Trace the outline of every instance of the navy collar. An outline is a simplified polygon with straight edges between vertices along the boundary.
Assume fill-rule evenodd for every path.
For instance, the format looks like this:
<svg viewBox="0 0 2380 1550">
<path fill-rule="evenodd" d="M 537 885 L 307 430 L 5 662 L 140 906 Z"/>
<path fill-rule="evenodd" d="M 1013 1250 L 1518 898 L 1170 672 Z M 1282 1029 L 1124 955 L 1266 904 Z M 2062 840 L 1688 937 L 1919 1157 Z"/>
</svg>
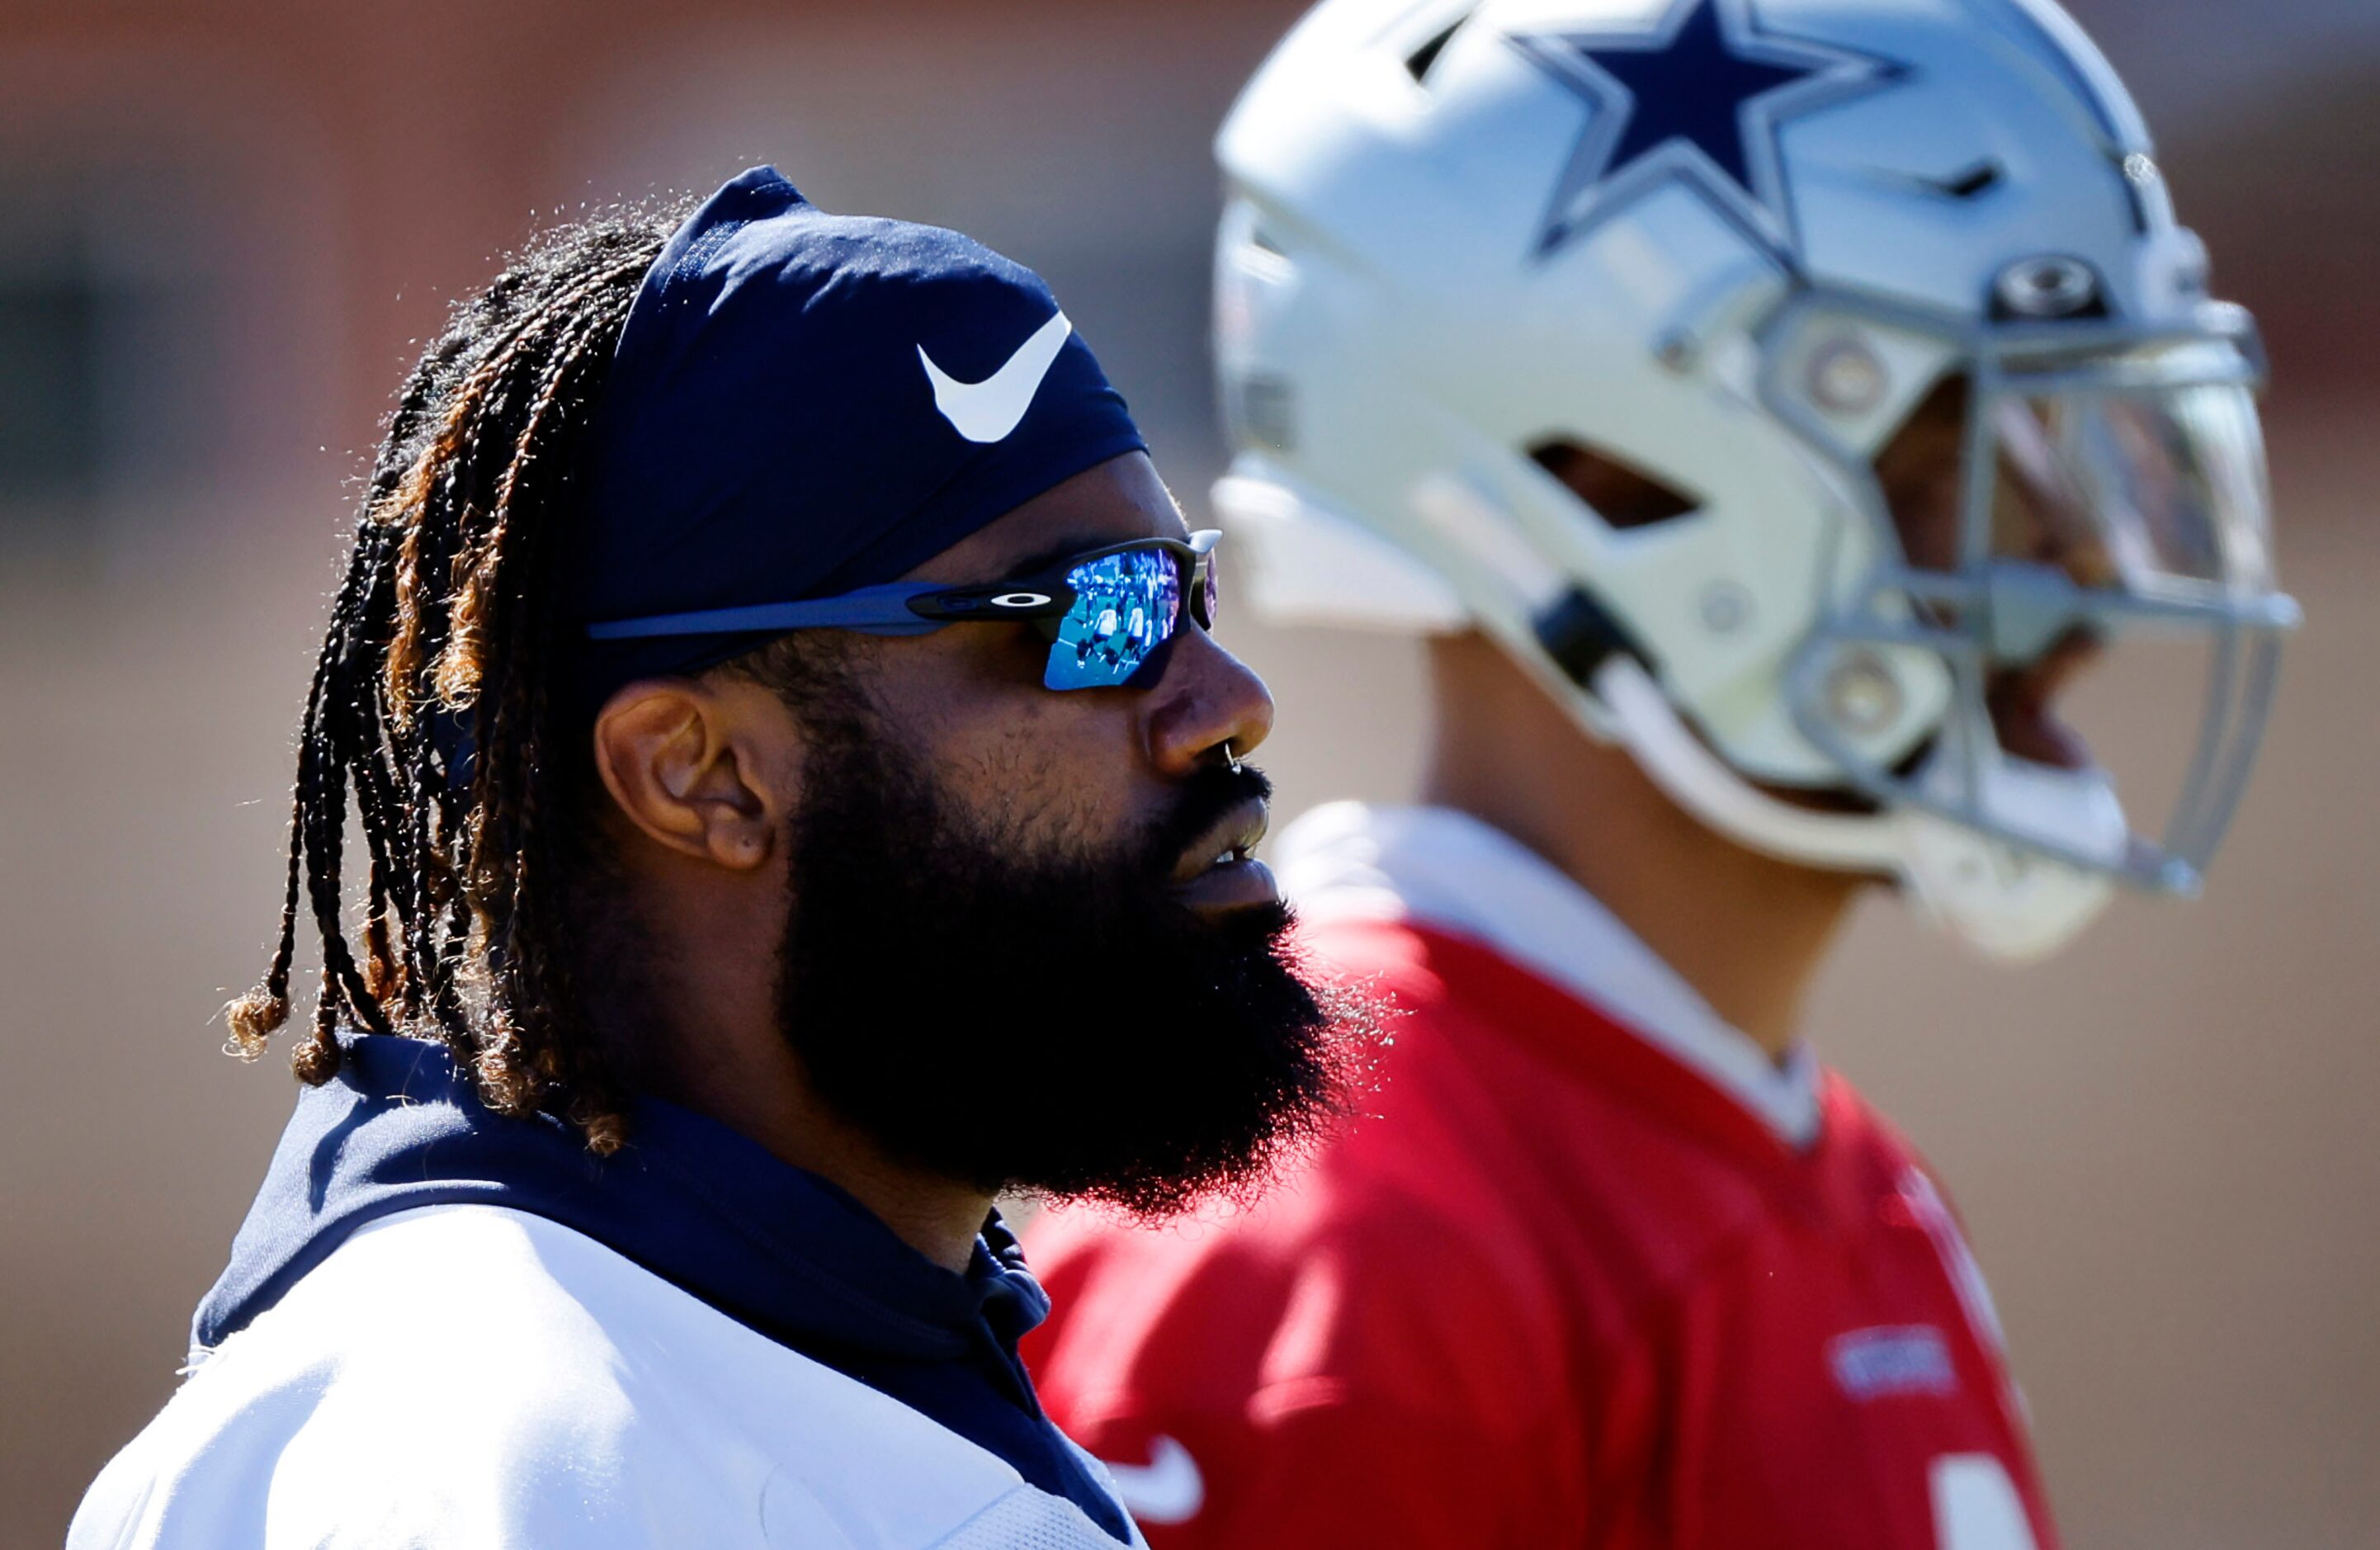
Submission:
<svg viewBox="0 0 2380 1550">
<path fill-rule="evenodd" d="M 632 1140 L 608 1159 L 589 1153 L 577 1132 L 551 1116 L 513 1120 L 486 1109 L 440 1045 L 388 1035 L 349 1035 L 340 1075 L 302 1095 L 223 1274 L 194 1317 L 194 1343 L 210 1349 L 253 1320 L 361 1225 L 395 1212 L 439 1203 L 485 1203 L 531 1213 L 585 1234 L 772 1339 L 809 1352 L 899 1361 L 949 1361 L 980 1349 L 986 1332 L 1005 1350 L 1046 1316 L 1050 1303 L 995 1212 L 962 1275 L 929 1262 L 832 1181 L 785 1163 L 737 1131 L 678 1105 L 646 1096 L 632 1110 Z"/>
</svg>

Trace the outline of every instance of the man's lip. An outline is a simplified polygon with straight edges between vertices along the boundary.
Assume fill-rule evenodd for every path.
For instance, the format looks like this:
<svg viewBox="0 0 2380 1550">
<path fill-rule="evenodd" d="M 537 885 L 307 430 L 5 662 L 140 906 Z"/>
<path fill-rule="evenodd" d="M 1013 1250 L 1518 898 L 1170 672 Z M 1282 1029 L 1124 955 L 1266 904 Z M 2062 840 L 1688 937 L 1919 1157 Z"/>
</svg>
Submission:
<svg viewBox="0 0 2380 1550">
<path fill-rule="evenodd" d="M 1985 690 L 1996 736 L 2007 753 L 2056 768 L 2073 770 L 2088 767 L 2093 759 L 2087 743 L 2056 714 L 2056 702 L 2071 682 L 2087 671 L 2102 652 L 2102 643 L 2086 632 L 2072 631 L 2028 666 L 1996 674 Z"/>
<path fill-rule="evenodd" d="M 1171 877 L 1177 888 L 1191 885 L 1211 872 L 1248 863 L 1249 855 L 1265 836 L 1269 824 L 1268 806 L 1261 798 L 1250 798 L 1233 806 L 1184 850 Z"/>
<path fill-rule="evenodd" d="M 1173 900 L 1200 915 L 1215 916 L 1251 907 L 1276 904 L 1281 897 L 1277 882 L 1267 864 L 1251 857 L 1214 864 L 1188 881 L 1173 883 L 1169 891 Z"/>
</svg>

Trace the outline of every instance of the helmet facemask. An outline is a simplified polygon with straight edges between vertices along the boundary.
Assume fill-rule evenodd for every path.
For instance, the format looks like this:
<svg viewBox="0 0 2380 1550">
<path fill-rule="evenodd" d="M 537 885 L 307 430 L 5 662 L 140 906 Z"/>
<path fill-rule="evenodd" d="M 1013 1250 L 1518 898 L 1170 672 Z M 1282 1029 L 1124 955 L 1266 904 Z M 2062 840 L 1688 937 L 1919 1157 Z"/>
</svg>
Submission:
<svg viewBox="0 0 2380 1550">
<path fill-rule="evenodd" d="M 2261 363 L 2244 314 L 2207 300 L 2204 246 L 2177 222 L 2138 115 L 2103 58 L 2046 6 L 1848 8 L 1810 0 L 1717 7 L 1718 41 L 1734 59 L 1789 72 L 1704 122 L 1639 135 L 1645 62 L 1683 47 L 1685 9 L 1494 1 L 1468 11 L 1327 0 L 1254 80 L 1218 141 L 1229 195 L 1217 249 L 1216 352 L 1236 460 L 1216 500 L 1258 559 L 1255 601 L 1281 619 L 1431 632 L 1475 628 L 1498 642 L 1592 736 L 1621 744 L 1680 807 L 1736 843 L 1804 865 L 1891 876 L 1922 911 L 1993 957 L 2034 957 L 2069 940 L 2119 885 L 2192 892 L 2239 798 L 2273 689 L 2277 645 L 2296 610 L 2271 584 L 2264 468 L 2251 395 Z M 1938 440 L 1914 482 L 1885 458 L 1924 404 Z M 1667 504 L 1607 497 L 1614 468 L 1673 493 Z"/>
<path fill-rule="evenodd" d="M 2168 894 L 2193 894 L 2244 784 L 2273 689 L 2279 636 L 2296 621 L 2295 605 L 2273 590 L 2265 475 L 2252 392 L 2260 370 L 2243 315 L 2210 308 L 2207 327 L 2162 334 L 2093 322 L 1997 329 L 1956 341 L 1925 401 L 1871 461 L 1836 428 L 1882 354 L 1871 335 L 1914 326 L 1879 308 L 1803 297 L 1773 329 L 1762 392 L 1768 408 L 1840 471 L 1879 542 L 1877 562 L 1838 597 L 1788 665 L 1781 686 L 1796 726 L 1857 793 L 1906 822 L 1904 876 L 1940 909 L 1990 893 L 2058 892 L 2014 912 L 2024 922 L 1964 932 L 1993 953 L 2027 957 L 2071 935 L 2118 882 Z M 1899 718 L 1914 681 L 1947 686 L 1936 714 L 1880 743 L 1875 731 Z M 2069 718 L 2111 728 L 2103 745 L 2132 755 L 2120 779 Z"/>
</svg>

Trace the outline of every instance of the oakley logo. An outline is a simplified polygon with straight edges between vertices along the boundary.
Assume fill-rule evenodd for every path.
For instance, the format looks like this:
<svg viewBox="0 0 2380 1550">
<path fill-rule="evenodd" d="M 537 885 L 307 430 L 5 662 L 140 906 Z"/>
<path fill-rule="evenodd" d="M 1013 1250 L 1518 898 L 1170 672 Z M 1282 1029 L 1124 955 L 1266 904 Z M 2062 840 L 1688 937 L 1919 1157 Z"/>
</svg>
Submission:
<svg viewBox="0 0 2380 1550">
<path fill-rule="evenodd" d="M 1062 311 L 1029 336 L 997 371 L 978 383 L 963 383 L 944 372 L 930 358 L 921 343 L 917 354 L 931 385 L 938 409 L 964 438 L 978 444 L 999 443 L 1014 432 L 1027 411 L 1039 386 L 1072 331 L 1070 322 Z"/>
<path fill-rule="evenodd" d="M 1019 608 L 1040 606 L 1048 604 L 1052 600 L 1049 595 L 1029 592 L 1016 592 L 995 596 L 989 600 L 994 607 Z"/>
<path fill-rule="evenodd" d="M 1170 1435 L 1155 1436 L 1150 1446 L 1150 1462 L 1143 1467 L 1103 1461 L 1118 1496 L 1135 1519 L 1143 1523 L 1163 1525 L 1184 1523 L 1196 1515 L 1204 1502 L 1204 1482 L 1199 1469 L 1184 1446 Z"/>
</svg>

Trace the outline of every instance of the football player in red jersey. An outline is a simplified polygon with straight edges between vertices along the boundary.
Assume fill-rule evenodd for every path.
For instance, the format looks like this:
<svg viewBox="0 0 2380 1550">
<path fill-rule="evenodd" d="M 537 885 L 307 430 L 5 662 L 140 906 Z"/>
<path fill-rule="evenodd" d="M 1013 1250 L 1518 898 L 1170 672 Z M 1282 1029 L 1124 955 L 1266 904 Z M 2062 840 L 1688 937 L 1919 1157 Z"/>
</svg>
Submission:
<svg viewBox="0 0 2380 1550">
<path fill-rule="evenodd" d="M 2292 604 L 2272 586 L 2250 321 L 2207 296 L 2204 248 L 2178 224 L 2135 108 L 2087 39 L 2046 0 L 1328 0 L 1275 51 L 1225 126 L 1216 341 L 1237 459 L 1217 502 L 1259 554 L 1259 599 L 1281 615 L 1429 633 L 1437 722 L 1426 806 L 1321 808 L 1283 836 L 1280 860 L 1315 949 L 1405 1008 L 1374 1111 L 1254 1214 L 1206 1228 L 1145 1232 L 1061 1213 L 1033 1245 L 1060 1312 L 1030 1352 L 1052 1413 L 1106 1459 L 1157 1546 L 1404 1545 L 2046 1550 L 2057 1542 L 1984 1282 L 1925 1165 L 1800 1038 L 1802 995 L 1856 894 L 1878 882 L 1980 951 L 2020 959 L 2060 946 L 2121 886 L 2192 891 L 2246 776 Z M 2143 639 L 2180 641 L 2210 677 L 2195 747 L 2146 776 L 2170 808 L 2155 824 L 2058 713 L 2076 676 Z"/>
</svg>

